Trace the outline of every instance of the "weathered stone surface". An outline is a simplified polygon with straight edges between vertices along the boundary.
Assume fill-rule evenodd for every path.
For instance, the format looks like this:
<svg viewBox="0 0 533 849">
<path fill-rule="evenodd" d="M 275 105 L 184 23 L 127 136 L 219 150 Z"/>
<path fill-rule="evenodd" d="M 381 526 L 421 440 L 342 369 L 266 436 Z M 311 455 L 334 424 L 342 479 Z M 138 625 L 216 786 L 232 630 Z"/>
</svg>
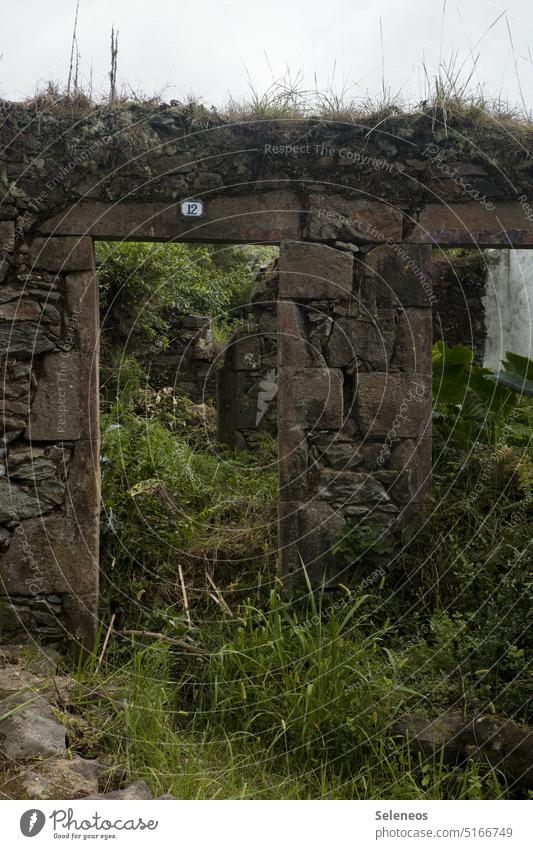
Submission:
<svg viewBox="0 0 533 849">
<path fill-rule="evenodd" d="M 335 434 L 328 437 L 317 440 L 313 440 L 313 446 L 312 453 L 315 460 L 321 465 L 325 465 L 337 470 L 350 470 L 358 467 L 363 461 L 363 455 L 356 444 L 351 441 L 343 441 Z"/>
<path fill-rule="evenodd" d="M 392 368 L 407 371 L 429 374 L 431 370 L 432 358 L 432 320 L 431 309 L 422 309 L 408 308 L 403 310 L 398 310 L 395 335 L 394 354 L 391 364 Z"/>
<path fill-rule="evenodd" d="M 390 499 L 383 485 L 372 475 L 363 473 L 346 471 L 336 471 L 328 469 L 323 469 L 320 474 L 317 497 L 321 500 L 342 502 L 344 504 L 360 504 L 364 506 L 376 503 L 388 503 Z"/>
<path fill-rule="evenodd" d="M 326 241 L 337 240 L 356 243 L 384 242 L 390 239 L 399 243 L 402 239 L 402 215 L 401 211 L 379 201 L 372 201 L 364 199 L 347 199 L 338 195 L 322 193 L 313 195 L 310 200 L 309 234 L 311 239 L 317 241 Z"/>
<path fill-rule="evenodd" d="M 339 429 L 343 424 L 343 380 L 341 370 L 320 368 L 305 368 L 301 369 L 285 367 L 279 374 L 279 417 L 289 424 L 308 428 L 327 429 Z"/>
<path fill-rule="evenodd" d="M 4 699 L 8 696 L 12 695 L 21 691 L 35 691 L 41 680 L 38 676 L 28 669 L 21 666 L 17 663 L 8 663 L 0 668 L 0 699 Z"/>
<path fill-rule="evenodd" d="M 5 251 L 11 251 L 14 249 L 15 241 L 15 221 L 3 220 L 0 223 L 0 250 Z"/>
<path fill-rule="evenodd" d="M 325 365 L 321 352 L 311 345 L 306 334 L 304 310 L 292 301 L 279 301 L 278 306 L 278 334 L 277 338 L 278 348 L 278 363 L 280 367 L 286 365 L 296 367 L 308 367 L 314 364 Z"/>
<path fill-rule="evenodd" d="M 41 308 L 38 302 L 27 300 L 21 300 L 8 302 L 0 305 L 0 319 L 16 321 L 26 320 L 30 321 L 39 319 L 41 315 Z"/>
<path fill-rule="evenodd" d="M 0 755 L 9 760 L 19 760 L 48 757 L 66 757 L 66 740 L 65 727 L 58 722 L 49 703 L 41 696 L 31 691 L 16 693 L 0 701 L 0 716 L 6 716 L 0 722 Z"/>
<path fill-rule="evenodd" d="M 35 238 L 30 245 L 29 262 L 33 269 L 43 269 L 50 272 L 67 272 L 93 269 L 94 263 L 92 241 L 89 237 L 75 238 L 63 236 L 59 237 L 52 236 L 48 238 Z"/>
<path fill-rule="evenodd" d="M 32 518 L 22 522 L 15 530 L 9 549 L 0 562 L 0 572 L 5 590 L 12 595 L 34 595 L 44 593 L 69 594 L 89 594 L 97 589 L 97 578 L 92 561 L 88 561 L 84 542 L 75 522 L 62 515 L 54 515 L 41 518 Z"/>
<path fill-rule="evenodd" d="M 356 263 L 356 276 L 360 300 L 371 310 L 376 310 L 376 306 L 410 306 L 427 307 L 431 306 L 433 295 L 431 281 L 431 249 L 425 246 L 417 247 L 407 245 L 377 246 Z"/>
<path fill-rule="evenodd" d="M 325 583 L 333 584 L 337 583 L 344 567 L 332 550 L 338 541 L 345 526 L 344 517 L 324 502 L 315 501 L 309 504 L 294 502 L 279 502 L 279 544 L 282 578 L 286 588 L 293 589 L 305 586 L 304 567 L 312 585 L 318 587 Z"/>
<path fill-rule="evenodd" d="M 57 339 L 47 332 L 42 323 L 38 323 L 26 321 L 8 322 L 0 323 L 0 353 L 12 355 L 21 354 L 30 357 L 52 350 L 57 347 Z"/>
<path fill-rule="evenodd" d="M 418 223 L 409 237 L 409 242 L 463 246 L 489 247 L 498 245 L 502 247 L 533 247 L 533 226 L 527 217 L 527 212 L 520 203 L 496 202 L 492 210 L 478 203 L 445 205 L 437 204 L 428 204 L 420 214 Z"/>
<path fill-rule="evenodd" d="M 20 464 L 13 470 L 10 469 L 11 476 L 15 478 L 27 479 L 36 481 L 40 480 L 44 480 L 55 475 L 56 471 L 56 464 L 45 458 L 37 458 L 29 462 Z"/>
<path fill-rule="evenodd" d="M 41 763 L 35 764 L 21 772 L 3 786 L 0 791 L 12 798 L 47 799 L 79 799 L 97 794 L 98 790 L 98 776 L 101 768 L 96 761 L 89 761 L 79 757 L 69 759 L 51 758 Z"/>
<path fill-rule="evenodd" d="M 362 436 L 374 438 L 382 437 L 393 442 L 396 438 L 417 437 L 430 432 L 431 408 L 431 381 L 428 374 L 422 375 L 414 373 L 379 373 L 361 373 L 357 374 L 354 416 Z"/>
<path fill-rule="evenodd" d="M 95 352 L 99 350 L 99 299 L 98 278 L 93 271 L 73 273 L 67 275 L 65 284 L 68 314 L 68 322 L 72 330 L 78 331 L 80 343 L 80 351 L 85 352 Z"/>
<path fill-rule="evenodd" d="M 353 255 L 347 252 L 339 251 L 324 245 L 314 245 L 302 242 L 285 242 L 281 244 L 279 267 L 279 298 L 291 298 L 299 300 L 328 299 L 345 299 L 351 295 L 353 284 Z"/>
<path fill-rule="evenodd" d="M 0 477 L 0 522 L 19 522 L 48 512 L 63 502 L 64 498 L 64 486 L 58 482 L 49 482 L 43 481 L 39 487 L 30 484 L 24 488 L 4 477 Z"/>
<path fill-rule="evenodd" d="M 82 415 L 87 416 L 87 407 L 81 405 L 81 395 L 83 388 L 81 382 L 81 355 L 74 351 L 65 351 L 60 353 L 49 354 L 44 358 L 38 380 L 37 388 L 31 408 L 29 421 L 25 435 L 27 439 L 51 441 L 79 439 L 82 433 Z"/>
<path fill-rule="evenodd" d="M 279 479 L 279 499 L 285 501 L 293 501 L 304 498 L 307 490 L 307 479 L 309 462 L 307 440 L 305 432 L 301 427 L 282 428 L 279 437 L 278 447 Z"/>
<path fill-rule="evenodd" d="M 340 318 L 334 324 L 327 348 L 327 362 L 330 367 L 344 367 L 353 362 L 359 368 L 369 370 L 386 371 L 390 363 L 394 341 L 394 325 L 392 321 L 388 324 L 370 320 Z"/>
<path fill-rule="evenodd" d="M 284 190 L 251 193 L 237 197 L 224 196 L 214 198 L 206 203 L 206 214 L 204 218 L 192 221 L 181 216 L 179 204 L 157 203 L 87 203 L 79 204 L 39 226 L 42 233 L 54 232 L 60 225 L 62 233 L 83 235 L 89 233 L 94 237 L 122 239 L 161 239 L 198 238 L 204 240 L 214 240 L 244 242 L 263 241 L 278 242 L 284 239 L 300 239 L 303 235 L 301 220 L 301 204 L 296 195 Z"/>
<path fill-rule="evenodd" d="M 107 793 L 98 793 L 85 798 L 92 799 L 127 800 L 150 800 L 153 798 L 148 786 L 145 781 L 140 780 L 133 783 L 127 787 L 120 790 L 114 791 Z"/>
</svg>

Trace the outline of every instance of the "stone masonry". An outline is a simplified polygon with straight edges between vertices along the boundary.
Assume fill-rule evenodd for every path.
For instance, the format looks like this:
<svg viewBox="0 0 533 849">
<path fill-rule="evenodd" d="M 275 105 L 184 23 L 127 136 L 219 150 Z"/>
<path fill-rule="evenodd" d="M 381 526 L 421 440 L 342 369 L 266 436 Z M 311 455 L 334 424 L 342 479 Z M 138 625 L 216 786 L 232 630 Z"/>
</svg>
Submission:
<svg viewBox="0 0 533 849">
<path fill-rule="evenodd" d="M 280 534 L 283 578 L 288 586 L 296 586 L 303 562 L 316 582 L 340 579 L 331 544 L 355 524 L 376 525 L 378 534 L 387 534 L 427 502 L 429 473 L 429 308 L 440 293 L 431 293 L 429 263 L 431 246 L 533 247 L 531 133 L 522 135 L 510 154 L 508 136 L 495 158 L 496 136 L 476 127 L 476 122 L 421 113 L 347 122 L 314 118 L 231 122 L 214 112 L 189 105 L 141 103 L 96 106 L 43 97 L 24 104 L 0 103 L 0 332 L 3 420 L 0 449 L 0 625 L 2 635 L 92 644 L 98 623 L 98 295 L 92 239 L 281 243 L 277 331 L 277 398 L 280 447 Z M 192 198 L 204 201 L 204 216 L 191 220 L 183 216 L 181 203 Z M 244 375 L 255 359 L 253 345 L 240 369 Z M 259 351 L 271 371 L 274 348 Z"/>
</svg>

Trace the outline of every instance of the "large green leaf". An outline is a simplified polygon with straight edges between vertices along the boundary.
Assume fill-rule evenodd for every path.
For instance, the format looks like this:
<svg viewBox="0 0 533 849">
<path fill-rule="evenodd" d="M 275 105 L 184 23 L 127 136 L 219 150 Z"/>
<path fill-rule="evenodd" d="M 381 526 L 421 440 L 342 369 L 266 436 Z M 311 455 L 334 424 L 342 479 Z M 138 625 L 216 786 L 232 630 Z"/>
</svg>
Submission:
<svg viewBox="0 0 533 849">
<path fill-rule="evenodd" d="M 527 378 L 527 380 L 533 381 L 533 361 L 526 357 L 510 352 L 506 352 L 506 358 L 503 362 L 505 372 Z"/>
<path fill-rule="evenodd" d="M 485 375 L 485 379 L 505 388 L 505 389 L 524 396 L 533 397 L 533 380 L 529 380 L 524 377 L 504 371 L 498 373 Z"/>
</svg>

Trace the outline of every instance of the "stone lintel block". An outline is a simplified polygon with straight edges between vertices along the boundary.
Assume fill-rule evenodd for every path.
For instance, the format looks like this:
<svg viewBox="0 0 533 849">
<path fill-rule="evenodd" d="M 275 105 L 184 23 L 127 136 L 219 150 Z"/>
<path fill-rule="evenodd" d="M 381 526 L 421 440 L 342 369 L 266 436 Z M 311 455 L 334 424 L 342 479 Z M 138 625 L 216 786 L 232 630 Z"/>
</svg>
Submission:
<svg viewBox="0 0 533 849">
<path fill-rule="evenodd" d="M 521 247 L 533 247 L 533 226 L 527 217 L 527 207 L 523 207 L 520 202 L 495 202 L 491 210 L 476 201 L 469 204 L 429 204 L 421 211 L 418 223 L 407 240 L 412 243 L 449 244 L 454 246 L 499 247 L 507 249 L 512 246 Z"/>
<path fill-rule="evenodd" d="M 64 352 L 45 354 L 39 369 L 37 387 L 31 407 L 28 425 L 25 434 L 25 439 L 50 441 L 73 440 L 79 439 L 82 433 L 82 416 L 84 412 L 81 407 L 81 355 L 74 351 L 62 351 Z"/>
<path fill-rule="evenodd" d="M 51 272 L 64 272 L 94 270 L 94 258 L 92 240 L 88 235 L 80 238 L 64 236 L 51 236 L 47 238 L 36 237 L 30 245 L 29 262 L 32 268 L 45 270 Z"/>
<path fill-rule="evenodd" d="M 380 306 L 412 306 L 429 308 L 434 300 L 431 282 L 431 247 L 401 245 L 380 245 L 369 252 L 356 266 L 356 276 L 361 301 L 372 310 Z"/>
<path fill-rule="evenodd" d="M 362 436 L 366 439 L 383 438 L 386 448 L 397 438 L 418 438 L 431 435 L 431 373 L 361 373 L 357 374 L 354 415 Z"/>
<path fill-rule="evenodd" d="M 311 429 L 341 429 L 343 421 L 343 378 L 341 370 L 321 368 L 301 368 L 283 367 L 279 374 L 279 397 L 278 404 L 280 428 L 297 425 Z"/>
<path fill-rule="evenodd" d="M 317 193 L 310 198 L 310 215 L 309 232 L 311 240 L 322 241 L 336 240 L 355 243 L 384 242 L 390 239 L 395 242 L 402 241 L 403 219 L 402 212 L 382 202 L 362 198 L 348 199 L 341 196 Z"/>
<path fill-rule="evenodd" d="M 391 364 L 392 368 L 411 372 L 427 373 L 431 372 L 432 356 L 432 310 L 416 308 L 398 310 L 396 321 L 396 328 L 394 354 Z"/>
<path fill-rule="evenodd" d="M 286 190 L 263 191 L 237 197 L 222 196 L 206 200 L 206 215 L 200 219 L 184 219 L 181 214 L 179 203 L 109 203 L 93 202 L 81 203 L 43 223 L 40 227 L 40 232 L 80 235 L 90 234 L 94 237 L 113 239 L 154 240 L 180 239 L 184 241 L 197 239 L 246 243 L 256 241 L 279 242 L 285 239 L 299 239 L 303 237 L 301 203 L 296 194 Z"/>
<path fill-rule="evenodd" d="M 78 332 L 80 343 L 80 351 L 85 352 L 94 352 L 99 350 L 99 296 L 98 279 L 96 273 L 91 271 L 70 273 L 66 277 L 66 297 L 68 312 L 67 319 L 67 335 L 74 330 Z"/>
<path fill-rule="evenodd" d="M 310 367 L 320 352 L 313 352 L 312 347 L 307 338 L 303 309 L 292 301 L 279 301 L 277 310 L 278 322 L 278 363 L 280 368 L 286 365 L 294 367 Z"/>
<path fill-rule="evenodd" d="M 345 523 L 342 516 L 325 503 L 316 501 L 311 503 L 295 502 L 279 502 L 279 545 L 282 581 L 286 589 L 290 590 L 305 586 L 304 568 L 312 585 L 319 588 L 323 583 L 335 584 L 344 565 L 333 551 L 336 542 L 340 539 Z"/>
<path fill-rule="evenodd" d="M 281 501 L 292 501 L 305 498 L 307 493 L 308 479 L 309 454 L 306 434 L 302 427 L 281 427 L 278 438 L 278 445 L 279 495 Z"/>
<path fill-rule="evenodd" d="M 391 322 L 379 322 L 375 320 L 341 318 L 335 322 L 329 339 L 326 358 L 329 366 L 340 368 L 346 366 L 353 361 L 357 361 L 358 365 L 377 371 L 385 371 L 389 366 L 393 349 L 394 339 L 394 317 L 391 310 Z"/>
<path fill-rule="evenodd" d="M 280 298 L 292 298 L 300 300 L 325 299 L 347 299 L 351 295 L 353 286 L 353 253 L 340 251 L 325 245 L 317 245 L 304 242 L 283 242 L 280 249 L 279 270 L 279 290 Z"/>
</svg>

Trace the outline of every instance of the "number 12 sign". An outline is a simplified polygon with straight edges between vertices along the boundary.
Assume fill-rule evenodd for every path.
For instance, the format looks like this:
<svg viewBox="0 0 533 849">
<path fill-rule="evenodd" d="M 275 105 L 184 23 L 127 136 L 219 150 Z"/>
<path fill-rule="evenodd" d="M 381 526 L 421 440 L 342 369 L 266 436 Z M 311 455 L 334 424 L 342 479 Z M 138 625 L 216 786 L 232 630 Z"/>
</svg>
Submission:
<svg viewBox="0 0 533 849">
<path fill-rule="evenodd" d="M 181 202 L 180 207 L 182 216 L 188 218 L 193 218 L 202 217 L 204 214 L 204 206 L 203 201 L 199 200 L 189 200 Z"/>
</svg>

